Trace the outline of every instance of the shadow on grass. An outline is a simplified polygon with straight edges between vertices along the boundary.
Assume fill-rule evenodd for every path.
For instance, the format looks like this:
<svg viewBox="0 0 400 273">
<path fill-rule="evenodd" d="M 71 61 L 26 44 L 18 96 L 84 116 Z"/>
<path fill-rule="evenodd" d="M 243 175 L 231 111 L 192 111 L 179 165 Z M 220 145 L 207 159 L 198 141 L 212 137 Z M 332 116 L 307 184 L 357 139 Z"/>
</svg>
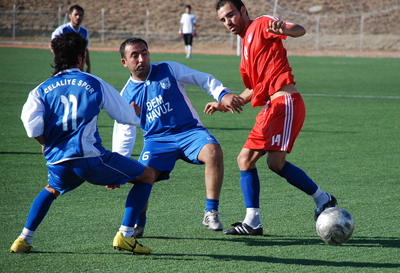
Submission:
<svg viewBox="0 0 400 273">
<path fill-rule="evenodd" d="M 42 155 L 41 150 L 40 152 L 40 148 L 39 147 L 39 152 L 0 152 L 0 156 L 1 154 L 5 155 L 7 154 L 20 155 L 24 154 L 27 155 L 38 155 L 38 154 Z"/>
<path fill-rule="evenodd" d="M 171 259 L 184 260 L 188 261 L 193 260 L 197 257 L 207 257 L 224 261 L 238 261 L 257 262 L 261 262 L 275 264 L 296 265 L 319 266 L 326 266 L 338 268 L 343 267 L 366 268 L 400 268 L 400 264 L 396 263 L 379 263 L 357 262 L 327 261 L 308 259 L 295 259 L 281 258 L 261 256 L 241 255 L 218 255 L 196 254 L 151 254 L 152 257 L 156 257 L 157 260 L 164 259 Z"/>
<path fill-rule="evenodd" d="M 328 261 L 313 259 L 293 259 L 255 255 L 250 255 L 198 254 L 193 253 L 183 254 L 159 253 L 153 252 L 151 255 L 143 255 L 151 259 L 164 260 L 190 261 L 207 258 L 223 261 L 237 261 L 260 262 L 276 264 L 294 265 L 325 266 L 338 268 L 343 267 L 366 268 L 400 268 L 400 263 L 384 263 L 340 261 Z M 317 245 L 324 244 L 321 240 L 313 238 L 304 238 L 294 237 L 292 238 L 285 236 L 264 235 L 255 237 L 238 237 L 225 236 L 222 238 L 199 238 L 167 237 L 162 236 L 152 237 L 144 237 L 150 239 L 167 240 L 189 240 L 220 241 L 246 244 L 248 246 L 280 246 L 303 245 Z M 351 247 L 365 247 L 369 248 L 373 247 L 382 248 L 400 248 L 400 237 L 353 237 L 347 242 L 340 246 L 326 246 L 329 247 L 338 247 L 342 248 Z M 33 250 L 29 255 L 40 254 L 71 254 L 75 255 L 79 254 L 86 255 L 133 255 L 127 251 L 103 252 L 78 252 L 38 251 Z"/>
<path fill-rule="evenodd" d="M 280 246 L 303 245 L 316 245 L 325 244 L 321 239 L 317 238 L 301 238 L 297 237 L 293 238 L 287 236 L 283 236 L 269 235 L 264 234 L 263 236 L 253 236 L 249 237 L 241 236 L 225 236 L 222 238 L 191 238 L 169 237 L 165 237 L 161 236 L 153 237 L 146 236 L 145 238 L 153 239 L 170 240 L 198 240 L 221 241 L 227 242 L 228 241 L 238 243 L 243 243 L 249 246 Z M 345 244 L 338 246 L 329 246 L 332 247 L 366 247 L 370 248 L 374 247 L 381 248 L 400 248 L 400 237 L 357 237 L 353 236 Z"/>
</svg>

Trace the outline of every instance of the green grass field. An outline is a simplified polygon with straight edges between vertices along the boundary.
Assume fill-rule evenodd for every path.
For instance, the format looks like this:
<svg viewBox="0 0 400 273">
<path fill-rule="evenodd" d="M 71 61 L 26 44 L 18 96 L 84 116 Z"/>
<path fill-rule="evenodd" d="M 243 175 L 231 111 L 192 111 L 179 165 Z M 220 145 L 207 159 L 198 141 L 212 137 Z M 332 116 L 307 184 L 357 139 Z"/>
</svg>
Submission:
<svg viewBox="0 0 400 273">
<path fill-rule="evenodd" d="M 40 146 L 33 140 L 27 137 L 20 118 L 21 109 L 30 91 L 50 76 L 52 56 L 49 50 L 31 49 L 0 48 L 0 171 L 0 272 L 400 272 L 400 266 L 400 195 L 400 118 L 399 59 L 320 57 L 289 57 L 297 83 L 297 88 L 303 95 L 307 109 L 306 121 L 288 160 L 303 169 L 322 189 L 336 195 L 340 206 L 351 212 L 355 222 L 354 234 L 347 243 L 340 246 L 331 246 L 322 242 L 316 233 L 313 217 L 315 206 L 311 198 L 291 186 L 280 177 L 268 170 L 264 159 L 260 160 L 258 167 L 261 183 L 261 211 L 264 230 L 264 237 L 231 237 L 207 230 L 201 223 L 205 204 L 204 168 L 179 161 L 171 175 L 171 179 L 155 185 L 151 196 L 145 237 L 140 242 L 154 249 L 150 256 L 136 256 L 112 249 L 112 240 L 122 221 L 125 201 L 129 185 L 113 191 L 86 183 L 79 188 L 57 199 L 35 234 L 32 254 L 9 254 L 10 246 L 22 231 L 32 202 L 46 184 L 47 170 Z M 203 123 L 220 142 L 224 153 L 225 177 L 220 200 L 220 210 L 225 228 L 244 218 L 245 208 L 240 186 L 236 158 L 250 131 L 259 110 L 247 105 L 243 114 L 217 113 L 210 117 L 202 113 L 204 105 L 213 99 L 197 87 L 187 86 L 187 92 Z M 152 61 L 175 60 L 199 70 L 211 73 L 237 94 L 244 89 L 238 69 L 240 59 L 236 56 L 195 55 L 187 61 L 182 54 L 151 54 Z M 92 73 L 106 80 L 119 90 L 125 85 L 129 72 L 121 65 L 118 52 L 99 52 L 91 51 Z M 111 150 L 111 142 L 113 121 L 103 112 L 98 125 L 105 147 Z M 143 142 L 139 134 L 132 157 L 139 157 Z"/>
</svg>

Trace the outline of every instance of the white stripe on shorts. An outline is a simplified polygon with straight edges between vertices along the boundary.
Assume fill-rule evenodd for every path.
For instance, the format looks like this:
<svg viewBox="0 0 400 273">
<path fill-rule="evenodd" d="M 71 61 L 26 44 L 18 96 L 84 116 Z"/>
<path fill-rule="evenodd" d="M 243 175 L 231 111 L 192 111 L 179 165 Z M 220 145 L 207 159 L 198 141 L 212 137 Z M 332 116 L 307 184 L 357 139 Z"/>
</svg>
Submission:
<svg viewBox="0 0 400 273">
<path fill-rule="evenodd" d="M 291 135 L 292 126 L 293 118 L 293 103 L 292 99 L 291 94 L 289 94 L 284 96 L 285 98 L 285 118 L 283 136 L 281 147 L 281 151 L 287 151 Z"/>
</svg>

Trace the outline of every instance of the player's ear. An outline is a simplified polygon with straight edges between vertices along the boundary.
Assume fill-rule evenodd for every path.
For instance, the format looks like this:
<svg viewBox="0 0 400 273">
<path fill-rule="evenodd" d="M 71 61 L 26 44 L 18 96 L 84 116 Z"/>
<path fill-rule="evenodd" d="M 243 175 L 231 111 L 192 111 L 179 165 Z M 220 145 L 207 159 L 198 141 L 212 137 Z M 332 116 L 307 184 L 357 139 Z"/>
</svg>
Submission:
<svg viewBox="0 0 400 273">
<path fill-rule="evenodd" d="M 127 62 L 125 58 L 123 58 L 122 57 L 121 62 L 124 67 L 128 67 L 127 64 Z"/>
<path fill-rule="evenodd" d="M 245 7 L 246 6 L 242 6 L 240 12 L 242 16 L 246 16 L 247 15 L 247 11 Z"/>
<path fill-rule="evenodd" d="M 78 62 L 77 67 L 82 71 L 84 70 L 85 58 L 84 56 L 80 55 L 78 57 Z"/>
</svg>

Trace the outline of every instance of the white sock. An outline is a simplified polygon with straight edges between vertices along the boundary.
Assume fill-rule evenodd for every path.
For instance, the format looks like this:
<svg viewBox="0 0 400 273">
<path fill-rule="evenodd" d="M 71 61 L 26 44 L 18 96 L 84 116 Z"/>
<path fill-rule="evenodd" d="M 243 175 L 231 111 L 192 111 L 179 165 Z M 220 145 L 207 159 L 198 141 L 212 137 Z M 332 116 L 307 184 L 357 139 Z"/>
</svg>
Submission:
<svg viewBox="0 0 400 273">
<path fill-rule="evenodd" d="M 32 231 L 26 228 L 24 228 L 20 236 L 18 237 L 24 239 L 26 243 L 26 244 L 30 245 L 32 242 L 35 231 Z"/>
<path fill-rule="evenodd" d="M 262 227 L 262 224 L 260 218 L 260 209 L 258 208 L 247 208 L 246 211 L 246 216 L 243 222 L 253 228 L 258 228 Z"/>
<path fill-rule="evenodd" d="M 132 237 L 134 231 L 134 227 L 130 227 L 122 225 L 121 226 L 119 230 L 125 238 L 129 238 Z"/>
<path fill-rule="evenodd" d="M 187 56 L 185 57 L 190 58 L 191 56 L 192 46 L 190 45 L 188 45 Z"/>
<path fill-rule="evenodd" d="M 189 52 L 188 51 L 188 47 L 189 46 L 185 45 L 185 53 Z"/>
<path fill-rule="evenodd" d="M 311 195 L 313 198 L 316 204 L 317 208 L 321 207 L 330 200 L 327 194 L 318 187 L 317 191 L 313 194 Z"/>
</svg>

